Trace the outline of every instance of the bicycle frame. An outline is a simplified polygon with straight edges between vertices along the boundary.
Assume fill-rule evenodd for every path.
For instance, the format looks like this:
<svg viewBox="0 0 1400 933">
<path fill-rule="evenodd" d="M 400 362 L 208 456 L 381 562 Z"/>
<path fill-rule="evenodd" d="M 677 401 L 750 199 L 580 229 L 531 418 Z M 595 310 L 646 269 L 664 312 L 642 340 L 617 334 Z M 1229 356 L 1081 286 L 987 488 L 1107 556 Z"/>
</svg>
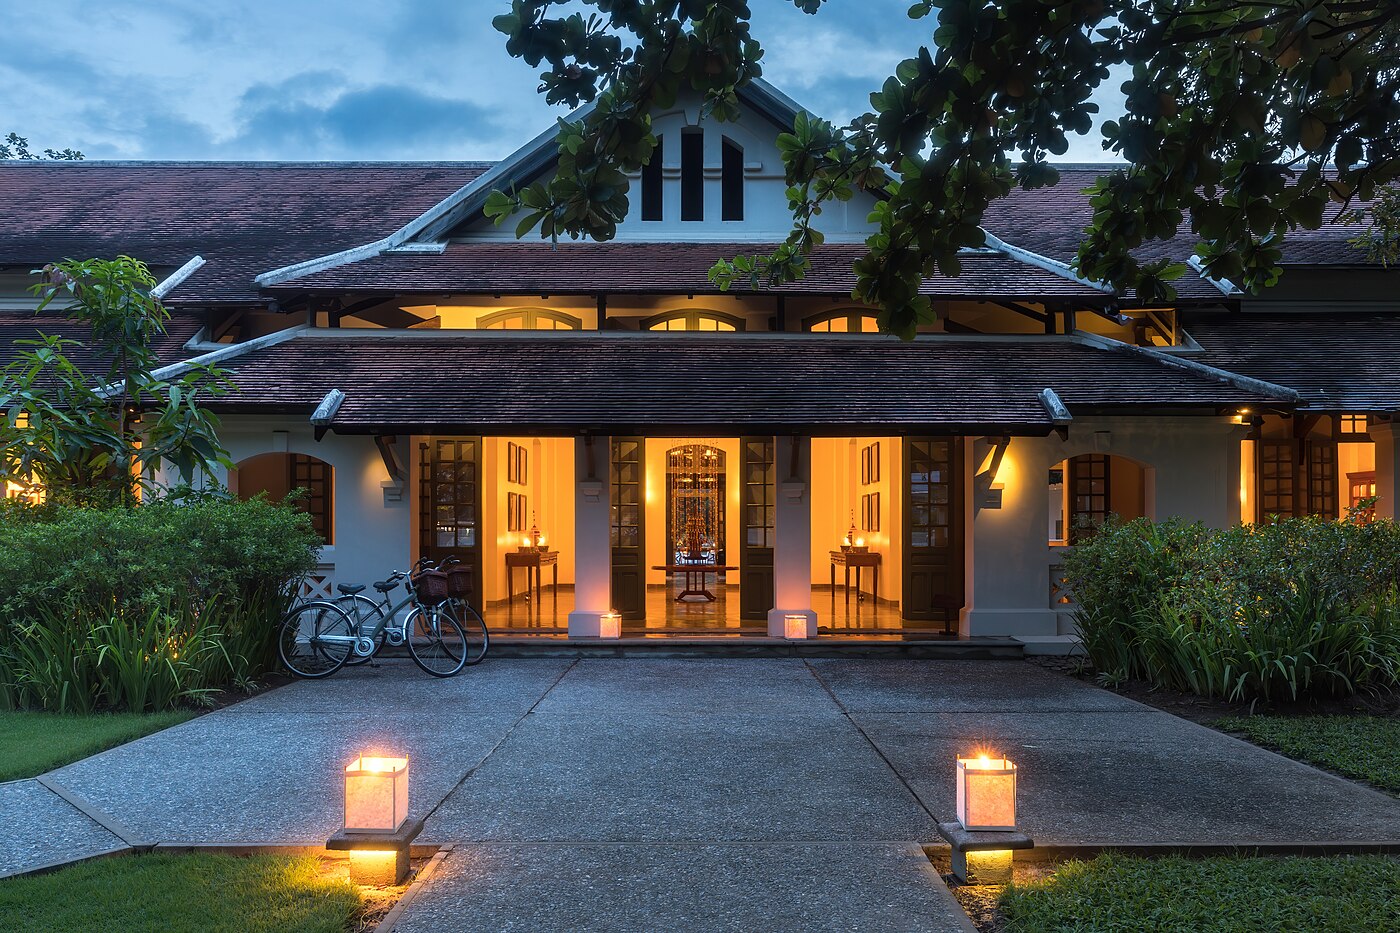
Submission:
<svg viewBox="0 0 1400 933">
<path fill-rule="evenodd" d="M 337 604 L 352 619 L 355 633 L 354 637 L 340 636 L 322 636 L 323 640 L 330 642 L 350 642 L 356 654 L 366 658 L 374 653 L 374 643 L 382 633 L 397 627 L 401 640 L 406 640 L 410 623 L 419 615 L 428 616 L 437 612 L 440 606 L 425 606 L 419 601 L 410 577 L 403 580 L 409 594 L 398 602 L 393 603 L 388 592 L 380 592 L 380 601 L 358 594 L 350 601 L 353 606 L 353 612 L 349 612 Z M 363 631 L 364 621 L 360 614 L 360 600 L 367 601 L 381 612 L 380 618 L 369 632 Z M 400 612 L 408 606 L 413 607 L 403 618 L 402 622 L 394 624 Z M 367 645 L 369 650 L 361 650 Z M 397 645 L 402 642 L 390 642 Z"/>
</svg>

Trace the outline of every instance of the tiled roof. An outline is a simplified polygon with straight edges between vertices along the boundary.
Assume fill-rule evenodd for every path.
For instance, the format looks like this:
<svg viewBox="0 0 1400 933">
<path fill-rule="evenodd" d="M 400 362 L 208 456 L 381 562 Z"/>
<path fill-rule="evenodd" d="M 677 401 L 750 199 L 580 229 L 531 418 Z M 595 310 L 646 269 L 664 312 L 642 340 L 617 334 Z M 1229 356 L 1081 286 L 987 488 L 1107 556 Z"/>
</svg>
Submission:
<svg viewBox="0 0 1400 933">
<path fill-rule="evenodd" d="M 1053 426 L 1038 393 L 1052 387 L 1073 413 L 1217 408 L 1261 404 L 1266 397 L 1138 353 L 1097 348 L 1071 337 L 1018 338 L 926 337 L 905 344 L 893 338 L 779 335 L 421 332 L 406 333 L 318 331 L 221 362 L 239 388 L 219 404 L 229 410 L 273 410 L 308 415 L 330 390 L 339 389 L 347 395 L 332 425 L 343 431 L 452 429 L 569 432 L 580 430 L 703 430 L 741 426 L 773 430 L 801 427 L 838 431 L 863 424 L 909 431 L 987 428 L 1045 434 Z"/>
<path fill-rule="evenodd" d="M 245 301 L 258 296 L 253 278 L 262 271 L 374 241 L 398 228 L 482 173 L 486 163 L 385 164 L 255 163 L 0 163 L 0 264 L 28 268 L 56 259 L 127 253 L 154 265 L 179 266 L 198 253 L 209 261 L 172 296 L 176 301 Z"/>
<path fill-rule="evenodd" d="M 71 346 L 65 352 L 68 358 L 88 375 L 101 375 L 108 361 L 101 359 L 91 346 L 89 325 L 49 313 L 40 314 L 17 312 L 0 313 L 0 369 L 6 367 L 23 351 L 31 348 L 18 345 L 15 341 L 35 339 L 41 334 L 78 341 L 78 345 Z M 167 323 L 166 333 L 154 343 L 158 362 L 164 364 L 179 362 L 190 355 L 183 347 L 200 329 L 202 322 L 196 315 L 175 313 Z"/>
<path fill-rule="evenodd" d="M 1302 393 L 1309 408 L 1333 411 L 1400 412 L 1400 316 L 1290 316 L 1264 317 L 1242 314 L 1193 323 L 1185 329 L 1206 351 L 1196 359 L 1234 372 L 1290 386 Z"/>
<path fill-rule="evenodd" d="M 776 243 L 561 242 L 557 246 L 544 242 L 451 243 L 443 254 L 386 254 L 318 272 L 280 284 L 276 289 L 341 291 L 371 288 L 406 293 L 479 292 L 593 293 L 597 292 L 718 293 L 707 274 L 718 259 L 767 253 L 778 247 Z M 1014 297 L 1023 299 L 1069 297 L 1107 299 L 1103 292 L 1060 274 L 1000 254 L 972 253 L 961 256 L 961 274 L 956 278 L 936 276 L 926 281 L 925 294 L 940 296 Z M 778 290 L 791 293 L 849 294 L 855 286 L 854 262 L 867 251 L 862 244 L 826 244 L 815 251 L 812 270 L 801 280 Z M 735 284 L 734 291 L 749 291 L 747 282 Z"/>
<path fill-rule="evenodd" d="M 1062 167 L 1060 183 L 1052 187 L 1030 190 L 1014 189 L 1009 196 L 990 205 L 984 217 L 983 226 L 1006 242 L 1067 264 L 1075 257 L 1084 231 L 1094 214 L 1084 190 L 1111 166 Z M 1362 226 L 1335 223 L 1336 204 L 1326 212 L 1324 225 L 1316 231 L 1302 230 L 1291 232 L 1285 238 L 1283 253 L 1285 262 L 1303 264 L 1362 264 L 1364 255 L 1346 242 L 1360 230 Z M 1183 262 L 1194 254 L 1200 238 L 1191 232 L 1188 223 L 1183 223 L 1173 240 L 1148 243 L 1135 252 L 1143 260 L 1166 256 Z M 1219 291 L 1192 272 L 1174 282 L 1181 297 L 1219 297 Z"/>
</svg>

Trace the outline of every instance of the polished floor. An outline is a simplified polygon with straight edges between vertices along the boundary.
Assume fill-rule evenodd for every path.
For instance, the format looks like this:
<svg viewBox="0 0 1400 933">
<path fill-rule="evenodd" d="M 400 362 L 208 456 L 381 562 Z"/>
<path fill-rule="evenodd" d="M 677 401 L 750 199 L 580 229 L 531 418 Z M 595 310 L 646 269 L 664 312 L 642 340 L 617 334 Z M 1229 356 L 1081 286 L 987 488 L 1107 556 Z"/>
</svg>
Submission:
<svg viewBox="0 0 1400 933">
<path fill-rule="evenodd" d="M 766 636 L 766 621 L 739 618 L 739 591 L 737 583 L 711 586 L 716 599 L 712 602 L 701 599 L 677 600 L 679 581 L 648 588 L 646 620 L 623 622 L 624 637 L 665 636 Z M 840 585 L 833 589 L 826 586 L 814 586 L 813 601 L 818 617 L 819 636 L 871 636 L 915 633 L 943 636 L 945 632 L 942 622 L 915 622 L 903 620 L 896 605 L 877 603 L 869 594 L 857 599 L 854 589 L 848 596 Z M 562 586 L 555 590 L 546 586 L 539 598 L 517 594 L 513 600 L 492 605 L 484 612 L 491 629 L 513 635 L 566 636 L 567 617 L 574 604 L 572 587 Z"/>
</svg>

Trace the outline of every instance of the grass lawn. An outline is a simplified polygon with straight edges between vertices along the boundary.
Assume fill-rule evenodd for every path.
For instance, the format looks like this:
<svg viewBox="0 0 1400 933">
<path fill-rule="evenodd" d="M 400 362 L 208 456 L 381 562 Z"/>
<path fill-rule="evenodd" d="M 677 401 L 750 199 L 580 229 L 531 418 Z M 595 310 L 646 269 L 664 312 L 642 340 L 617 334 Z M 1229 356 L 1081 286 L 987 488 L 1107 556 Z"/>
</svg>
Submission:
<svg viewBox="0 0 1400 933">
<path fill-rule="evenodd" d="M 39 712 L 0 712 L 0 782 L 34 776 L 187 720 L 196 714 L 189 712 L 177 711 L 151 714 L 128 714 L 62 715 Z"/>
<path fill-rule="evenodd" d="M 38 933 L 69 933 L 73 931 L 122 931 L 126 933 L 182 933 L 186 931 L 345 933 L 361 907 L 360 895 L 347 880 L 324 876 L 319 859 L 306 857 L 149 854 L 98 859 L 46 874 L 0 881 L 0 928 Z"/>
<path fill-rule="evenodd" d="M 1252 742 L 1275 750 L 1290 757 L 1330 769 L 1346 776 L 1362 780 L 1393 793 L 1400 793 L 1400 719 L 1374 716 L 1314 716 L 1292 717 L 1259 715 L 1224 719 L 1216 723 L 1218 728 L 1242 734 Z"/>
<path fill-rule="evenodd" d="M 1292 858 L 1238 857 L 1144 859 L 1108 854 L 1086 862 L 1068 861 L 1043 880 L 1012 885 L 1003 890 L 999 904 L 1006 933 L 1038 931 L 1074 931 L 1080 933 L 1273 933 L 1287 930 L 1332 933 L 1400 929 L 1400 859 L 1381 856 Z"/>
</svg>

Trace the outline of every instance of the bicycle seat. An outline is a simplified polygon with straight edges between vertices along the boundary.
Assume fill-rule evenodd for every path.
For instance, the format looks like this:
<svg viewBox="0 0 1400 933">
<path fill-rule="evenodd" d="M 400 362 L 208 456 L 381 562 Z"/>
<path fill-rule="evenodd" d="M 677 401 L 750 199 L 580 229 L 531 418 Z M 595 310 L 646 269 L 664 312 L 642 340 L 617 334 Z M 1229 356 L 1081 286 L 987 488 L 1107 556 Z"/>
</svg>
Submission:
<svg viewBox="0 0 1400 933">
<path fill-rule="evenodd" d="M 387 593 L 395 589 L 398 585 L 400 581 L 390 580 L 376 582 L 373 585 L 374 589 L 381 593 Z"/>
<path fill-rule="evenodd" d="M 358 594 L 365 589 L 364 585 L 339 584 L 336 589 L 342 594 L 349 596 Z"/>
</svg>

